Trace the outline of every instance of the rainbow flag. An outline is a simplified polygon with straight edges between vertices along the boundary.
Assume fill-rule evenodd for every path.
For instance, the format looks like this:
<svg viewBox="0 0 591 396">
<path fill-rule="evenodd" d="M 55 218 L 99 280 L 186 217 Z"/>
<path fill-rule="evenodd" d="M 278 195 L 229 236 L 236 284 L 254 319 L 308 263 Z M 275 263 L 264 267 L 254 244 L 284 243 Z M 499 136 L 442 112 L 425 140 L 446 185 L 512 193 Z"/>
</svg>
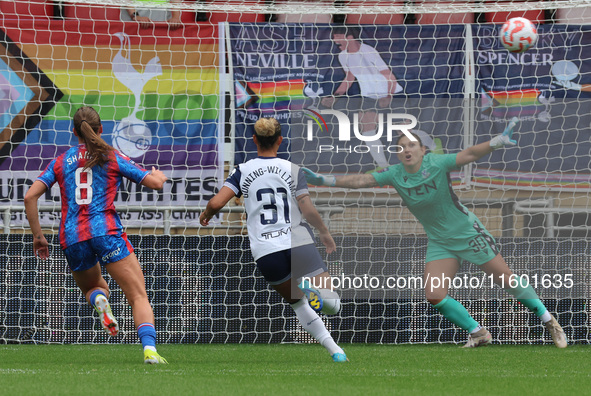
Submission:
<svg viewBox="0 0 591 396">
<path fill-rule="evenodd" d="M 118 193 L 115 204 L 178 206 L 181 211 L 205 204 L 223 181 L 223 144 L 221 140 L 219 95 L 217 26 L 189 24 L 180 29 L 169 31 L 167 25 L 156 25 L 152 30 L 141 30 L 138 24 L 115 21 L 94 21 L 86 24 L 76 20 L 0 20 L 0 108 L 5 110 L 1 119 L 0 164 L 0 199 L 5 202 L 21 203 L 26 190 L 50 161 L 79 142 L 72 132 L 74 114 L 80 106 L 92 106 L 97 110 L 102 120 L 104 140 L 145 168 L 156 167 L 164 171 L 169 180 L 158 195 L 130 182 L 124 182 Z M 158 213 L 147 216 L 134 212 L 127 216 L 127 225 L 158 224 Z M 41 204 L 52 204 L 59 199 L 59 188 L 55 186 L 41 198 Z M 170 220 L 184 225 L 184 217 Z"/>
<path fill-rule="evenodd" d="M 300 79 L 298 80 L 289 80 L 255 83 L 257 82 L 248 82 L 248 86 L 259 99 L 253 105 L 254 108 L 258 108 L 262 113 L 270 113 L 283 110 L 302 110 L 305 98 L 303 91 L 306 83 Z"/>
<path fill-rule="evenodd" d="M 481 111 L 485 114 L 491 115 L 497 117 L 501 117 L 508 118 L 516 116 L 532 116 L 544 110 L 544 106 L 539 100 L 541 92 L 537 89 L 519 89 L 521 90 L 503 91 L 481 91 Z"/>
<path fill-rule="evenodd" d="M 530 172 L 510 171 L 502 169 L 489 169 L 485 170 L 475 169 L 473 176 L 473 180 L 475 185 L 487 187 L 494 186 L 512 187 L 522 189 L 547 191 L 552 190 L 575 191 L 588 191 L 591 187 L 591 175 L 571 172 Z"/>
<path fill-rule="evenodd" d="M 220 162 L 220 145 L 218 141 L 219 97 L 217 27 L 192 25 L 173 31 L 164 26 L 142 33 L 137 25 L 108 21 L 95 21 L 83 24 L 78 21 L 44 20 L 1 20 L 0 29 L 9 42 L 6 47 L 22 54 L 50 84 L 55 91 L 54 100 L 42 104 L 43 112 L 37 111 L 36 124 L 21 128 L 20 135 L 11 137 L 11 149 L 3 148 L 0 169 L 39 171 L 53 158 L 78 141 L 72 133 L 72 116 L 80 106 L 89 105 L 96 108 L 102 118 L 105 140 L 145 167 L 154 165 L 164 169 L 216 169 Z M 17 79 L 24 81 L 35 77 L 22 75 L 15 65 L 5 64 L 0 69 L 0 81 L 10 81 L 13 86 L 18 87 Z M 21 105 L 2 120 L 6 133 L 12 118 L 28 117 L 24 112 L 25 105 Z M 27 99 L 25 93 L 19 97 L 20 101 Z M 11 91 L 13 97 L 19 93 Z"/>
</svg>

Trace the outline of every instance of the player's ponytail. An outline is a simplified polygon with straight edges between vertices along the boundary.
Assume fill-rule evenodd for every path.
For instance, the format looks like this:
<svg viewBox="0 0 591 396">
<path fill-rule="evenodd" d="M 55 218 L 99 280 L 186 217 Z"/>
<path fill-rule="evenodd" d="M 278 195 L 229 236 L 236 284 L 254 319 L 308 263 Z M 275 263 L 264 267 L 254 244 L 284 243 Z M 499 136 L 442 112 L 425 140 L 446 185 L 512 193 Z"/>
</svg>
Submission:
<svg viewBox="0 0 591 396">
<path fill-rule="evenodd" d="M 87 106 L 83 106 L 77 110 L 74 116 L 74 128 L 79 137 L 84 141 L 88 154 L 87 162 L 84 167 L 85 169 L 94 167 L 96 165 L 102 166 L 109 161 L 110 152 L 115 150 L 112 146 L 108 145 L 99 135 L 99 131 L 101 126 L 101 121 L 99 115 L 94 108 Z"/>
</svg>

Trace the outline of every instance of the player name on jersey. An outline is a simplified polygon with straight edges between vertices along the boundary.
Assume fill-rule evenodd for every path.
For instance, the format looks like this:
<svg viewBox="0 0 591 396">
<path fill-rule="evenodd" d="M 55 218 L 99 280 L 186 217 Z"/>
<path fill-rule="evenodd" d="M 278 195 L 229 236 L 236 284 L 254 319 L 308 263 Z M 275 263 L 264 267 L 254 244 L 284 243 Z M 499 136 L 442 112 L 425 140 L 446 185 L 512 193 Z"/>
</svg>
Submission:
<svg viewBox="0 0 591 396">
<path fill-rule="evenodd" d="M 78 155 L 74 155 L 67 158 L 66 161 L 68 165 L 71 165 L 77 162 L 78 160 L 83 159 L 88 159 L 88 152 L 80 152 L 76 154 Z"/>
<path fill-rule="evenodd" d="M 276 174 L 280 176 L 280 178 L 286 182 L 291 190 L 293 190 L 294 184 L 294 180 L 291 173 L 276 166 L 268 166 L 265 168 L 259 168 L 254 170 L 247 174 L 242 185 L 242 192 L 244 197 L 248 198 L 249 189 L 252 184 L 257 178 L 266 174 Z"/>
</svg>

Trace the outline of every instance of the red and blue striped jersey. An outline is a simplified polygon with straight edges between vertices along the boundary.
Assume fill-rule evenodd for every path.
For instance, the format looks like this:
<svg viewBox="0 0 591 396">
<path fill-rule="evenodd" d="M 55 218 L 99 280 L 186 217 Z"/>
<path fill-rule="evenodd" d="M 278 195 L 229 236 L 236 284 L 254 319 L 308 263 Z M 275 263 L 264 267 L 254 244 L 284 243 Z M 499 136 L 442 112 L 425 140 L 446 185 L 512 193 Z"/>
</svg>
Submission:
<svg viewBox="0 0 591 396">
<path fill-rule="evenodd" d="M 84 169 L 87 151 L 85 145 L 81 144 L 70 149 L 52 161 L 37 179 L 42 182 L 50 189 L 55 182 L 59 184 L 62 207 L 62 213 L 59 234 L 61 247 L 64 249 L 72 245 L 95 237 L 107 235 L 121 235 L 123 231 L 120 219 L 115 209 L 114 202 L 123 176 L 138 184 L 150 173 L 117 151 L 111 152 L 109 161 L 103 166 L 97 165 L 89 169 Z"/>
</svg>

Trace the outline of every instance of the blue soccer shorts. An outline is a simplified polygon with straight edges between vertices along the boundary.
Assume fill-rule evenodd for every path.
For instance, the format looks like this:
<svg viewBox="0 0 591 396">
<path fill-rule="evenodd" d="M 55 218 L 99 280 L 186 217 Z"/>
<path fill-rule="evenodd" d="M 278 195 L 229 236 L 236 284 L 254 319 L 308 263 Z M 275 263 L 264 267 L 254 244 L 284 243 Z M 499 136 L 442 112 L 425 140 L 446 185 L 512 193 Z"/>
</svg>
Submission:
<svg viewBox="0 0 591 396">
<path fill-rule="evenodd" d="M 119 261 L 130 255 L 134 250 L 125 233 L 120 236 L 116 235 L 108 235 L 97 237 L 77 243 L 66 248 L 64 251 L 70 269 L 75 272 L 87 270 L 95 266 L 98 261 L 102 266 L 110 263 Z"/>
</svg>

